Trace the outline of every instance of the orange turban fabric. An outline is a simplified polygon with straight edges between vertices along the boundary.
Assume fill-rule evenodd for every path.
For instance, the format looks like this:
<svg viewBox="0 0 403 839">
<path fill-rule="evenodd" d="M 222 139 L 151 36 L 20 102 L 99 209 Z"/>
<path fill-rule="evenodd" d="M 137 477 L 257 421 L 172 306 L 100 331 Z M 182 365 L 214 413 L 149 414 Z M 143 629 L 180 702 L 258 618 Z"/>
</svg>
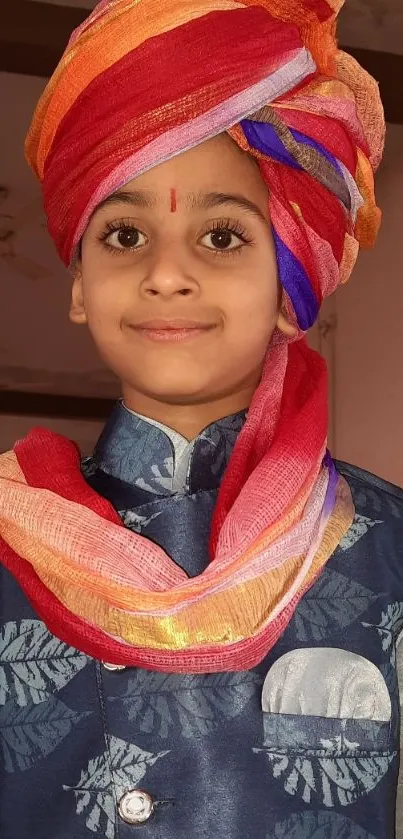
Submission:
<svg viewBox="0 0 403 839">
<path fill-rule="evenodd" d="M 41 179 L 51 234 L 65 263 L 70 263 L 97 204 L 142 172 L 224 131 L 258 160 L 268 191 L 279 275 L 290 314 L 303 332 L 314 322 L 322 299 L 349 277 L 359 246 L 373 243 L 380 220 L 373 193 L 373 174 L 383 149 L 384 123 L 377 85 L 351 58 L 337 49 L 334 32 L 339 0 L 105 0 L 75 33 L 40 102 L 27 141 L 28 158 Z M 289 343 L 277 335 L 267 354 L 262 379 L 254 395 L 219 492 L 210 541 L 211 563 L 201 575 L 191 580 L 157 545 L 126 529 L 109 503 L 91 490 L 81 474 L 79 456 L 72 443 L 38 430 L 0 460 L 0 560 L 13 572 L 47 626 L 61 638 L 99 659 L 175 672 L 205 672 L 250 668 L 264 657 L 283 632 L 303 594 L 311 586 L 351 525 L 354 513 L 350 490 L 327 452 L 327 382 L 324 362 L 301 340 Z"/>
<path fill-rule="evenodd" d="M 85 23 L 74 32 L 63 57 L 38 106 L 26 144 L 27 158 L 42 182 L 50 232 L 66 265 L 73 259 L 92 212 L 104 198 L 147 169 L 225 130 L 238 144 L 257 158 L 270 191 L 270 210 L 277 251 L 279 274 L 292 314 L 303 331 L 313 324 L 323 298 L 349 277 L 359 247 L 373 244 L 380 219 L 373 192 L 373 172 L 381 157 L 384 134 L 383 112 L 376 83 L 350 56 L 338 50 L 334 36 L 335 19 L 343 0 L 169 0 L 102 0 Z"/>
</svg>

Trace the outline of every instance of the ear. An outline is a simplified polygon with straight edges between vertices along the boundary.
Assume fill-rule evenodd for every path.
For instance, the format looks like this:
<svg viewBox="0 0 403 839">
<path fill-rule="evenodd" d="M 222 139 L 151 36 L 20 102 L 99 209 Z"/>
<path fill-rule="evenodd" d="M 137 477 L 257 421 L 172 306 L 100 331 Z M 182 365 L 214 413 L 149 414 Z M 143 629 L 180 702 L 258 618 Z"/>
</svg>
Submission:
<svg viewBox="0 0 403 839">
<path fill-rule="evenodd" d="M 278 316 L 277 323 L 277 327 L 286 337 L 293 338 L 297 337 L 298 333 L 298 329 L 290 322 L 286 314 L 280 309 Z"/>
<path fill-rule="evenodd" d="M 87 323 L 87 317 L 84 302 L 83 283 L 82 274 L 80 268 L 77 266 L 75 270 L 73 281 L 72 290 L 71 301 L 69 315 L 70 319 L 73 323 L 81 325 Z"/>
</svg>

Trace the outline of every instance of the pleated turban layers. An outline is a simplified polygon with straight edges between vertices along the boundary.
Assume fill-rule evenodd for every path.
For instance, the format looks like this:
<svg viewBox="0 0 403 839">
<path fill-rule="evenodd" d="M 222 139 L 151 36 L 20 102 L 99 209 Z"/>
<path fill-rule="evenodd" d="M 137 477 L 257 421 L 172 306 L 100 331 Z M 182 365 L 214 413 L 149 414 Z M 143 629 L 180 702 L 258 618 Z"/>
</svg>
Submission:
<svg viewBox="0 0 403 839">
<path fill-rule="evenodd" d="M 372 245 L 381 219 L 374 198 L 373 174 L 383 150 L 384 119 L 376 83 L 347 55 L 337 49 L 333 27 L 342 0 L 172 0 L 103 0 L 74 35 L 38 106 L 27 141 L 27 156 L 42 182 L 50 232 L 66 265 L 73 262 L 91 214 L 103 199 L 146 170 L 224 131 L 257 160 L 268 189 L 279 274 L 290 316 L 302 334 L 314 322 L 322 299 L 348 278 L 360 245 Z M 36 430 L 0 459 L 0 560 L 14 574 L 42 620 L 57 637 L 96 658 L 119 664 L 175 672 L 205 673 L 248 669 L 260 662 L 282 634 L 303 595 L 315 581 L 353 522 L 354 508 L 350 490 L 327 451 L 327 381 L 324 361 L 301 340 L 291 342 L 279 334 L 268 352 L 261 381 L 254 394 L 219 492 L 210 534 L 210 563 L 201 575 L 191 579 L 159 546 L 124 527 L 113 506 L 90 488 L 82 476 L 80 456 L 74 444 L 43 429 Z"/>
<path fill-rule="evenodd" d="M 384 117 L 377 84 L 352 57 L 336 48 L 335 18 L 344 0 L 154 0 L 102 0 L 87 20 L 73 34 L 61 60 L 38 105 L 26 143 L 27 159 L 42 183 L 44 201 L 50 232 L 65 265 L 72 263 L 93 210 L 106 197 L 148 169 L 224 131 L 257 159 L 270 195 L 270 211 L 277 253 L 279 275 L 290 317 L 303 332 L 313 324 L 323 299 L 349 277 L 360 246 L 372 246 L 380 223 L 380 213 L 375 204 L 373 174 L 381 158 L 384 138 Z"/>
</svg>

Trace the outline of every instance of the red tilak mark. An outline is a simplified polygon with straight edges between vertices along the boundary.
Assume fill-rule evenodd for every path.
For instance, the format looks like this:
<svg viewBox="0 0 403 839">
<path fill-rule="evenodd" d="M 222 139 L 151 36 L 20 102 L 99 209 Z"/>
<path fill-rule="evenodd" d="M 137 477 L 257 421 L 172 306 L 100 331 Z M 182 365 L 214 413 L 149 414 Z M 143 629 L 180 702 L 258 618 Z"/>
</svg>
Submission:
<svg viewBox="0 0 403 839">
<path fill-rule="evenodd" d="M 171 213 L 175 213 L 177 209 L 177 202 L 176 189 L 171 188 Z"/>
</svg>

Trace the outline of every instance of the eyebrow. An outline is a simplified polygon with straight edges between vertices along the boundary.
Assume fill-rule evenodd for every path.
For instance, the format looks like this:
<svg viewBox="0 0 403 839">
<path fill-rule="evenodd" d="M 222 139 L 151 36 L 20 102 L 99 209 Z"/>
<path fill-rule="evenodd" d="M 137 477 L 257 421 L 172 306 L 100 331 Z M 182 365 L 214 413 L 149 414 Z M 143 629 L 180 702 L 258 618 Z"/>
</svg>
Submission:
<svg viewBox="0 0 403 839">
<path fill-rule="evenodd" d="M 227 205 L 231 205 L 243 210 L 257 217 L 267 225 L 269 223 L 268 219 L 260 208 L 253 202 L 241 195 L 238 194 L 215 192 L 205 194 L 201 193 L 194 195 L 188 197 L 188 202 L 191 207 L 195 209 L 211 209 Z"/>
<path fill-rule="evenodd" d="M 267 225 L 270 222 L 261 209 L 256 204 L 240 194 L 224 193 L 220 192 L 200 193 L 196 194 L 188 194 L 186 202 L 191 209 L 200 209 L 205 210 L 212 209 L 228 205 L 232 205 L 257 217 Z M 151 209 L 157 206 L 158 200 L 155 194 L 145 190 L 136 190 L 130 191 L 120 190 L 105 198 L 98 206 L 95 212 L 112 205 L 121 203 L 145 209 Z"/>
<path fill-rule="evenodd" d="M 96 208 L 96 212 L 97 212 L 107 206 L 121 203 L 146 209 L 155 207 L 157 203 L 156 196 L 151 192 L 144 190 L 137 190 L 129 191 L 119 190 L 105 198 Z"/>
</svg>

